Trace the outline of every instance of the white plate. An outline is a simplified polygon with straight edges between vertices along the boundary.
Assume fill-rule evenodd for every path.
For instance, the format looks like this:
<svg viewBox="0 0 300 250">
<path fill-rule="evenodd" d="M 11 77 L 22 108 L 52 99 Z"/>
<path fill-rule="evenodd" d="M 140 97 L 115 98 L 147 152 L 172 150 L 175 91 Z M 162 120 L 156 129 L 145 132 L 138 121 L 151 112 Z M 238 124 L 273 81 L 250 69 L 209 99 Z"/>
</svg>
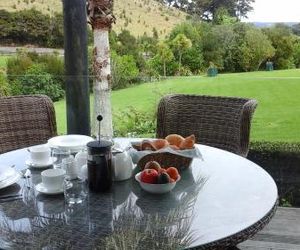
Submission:
<svg viewBox="0 0 300 250">
<path fill-rule="evenodd" d="M 80 151 L 83 147 L 85 147 L 87 143 L 94 140 L 92 137 L 83 135 L 77 135 L 73 134 L 75 135 L 67 135 L 57 136 L 52 138 L 48 140 L 48 145 L 51 147 L 56 147 L 64 149 L 70 150 L 71 152 L 72 153 Z"/>
<path fill-rule="evenodd" d="M 18 182 L 21 177 L 19 173 L 13 169 L 13 174 L 7 178 L 1 181 L 0 184 L 0 189 L 5 188 L 17 182 Z"/>
<path fill-rule="evenodd" d="M 57 189 L 50 189 L 50 190 L 46 188 L 43 184 L 44 183 L 40 183 L 36 185 L 35 188 L 38 192 L 45 194 L 52 195 L 64 193 L 62 192 L 64 191 L 63 188 Z"/>
<path fill-rule="evenodd" d="M 49 158 L 48 162 L 43 164 L 39 164 L 31 162 L 31 160 L 29 159 L 25 161 L 25 164 L 30 167 L 35 168 L 46 168 L 52 165 L 53 163 L 56 159 L 55 157 L 50 157 L 52 158 Z"/>
<path fill-rule="evenodd" d="M 0 168 L 0 182 L 4 181 L 5 180 L 13 175 L 14 175 L 15 170 L 12 167 L 4 165 L 1 165 Z"/>
</svg>

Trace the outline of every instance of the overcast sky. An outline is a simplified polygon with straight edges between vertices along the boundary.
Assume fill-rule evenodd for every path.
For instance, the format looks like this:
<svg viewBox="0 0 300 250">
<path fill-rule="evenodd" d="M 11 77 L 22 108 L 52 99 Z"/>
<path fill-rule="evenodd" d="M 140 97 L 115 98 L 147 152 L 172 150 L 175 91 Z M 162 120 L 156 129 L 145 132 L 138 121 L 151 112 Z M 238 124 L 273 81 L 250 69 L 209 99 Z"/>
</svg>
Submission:
<svg viewBox="0 0 300 250">
<path fill-rule="evenodd" d="M 244 20 L 245 21 L 254 22 L 252 21 L 261 22 L 300 22 L 300 0 L 255 0 L 255 3 L 253 5 L 255 11 L 248 13 L 248 19 Z"/>
</svg>

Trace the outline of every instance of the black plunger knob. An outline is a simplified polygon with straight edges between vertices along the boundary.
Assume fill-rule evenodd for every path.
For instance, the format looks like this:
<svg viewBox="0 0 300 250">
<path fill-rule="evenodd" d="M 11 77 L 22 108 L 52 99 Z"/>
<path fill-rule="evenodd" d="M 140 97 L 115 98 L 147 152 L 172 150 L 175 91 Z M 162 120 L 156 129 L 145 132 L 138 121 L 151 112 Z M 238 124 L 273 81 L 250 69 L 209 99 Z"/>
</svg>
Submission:
<svg viewBox="0 0 300 250">
<path fill-rule="evenodd" d="M 100 144 L 100 124 L 103 119 L 103 118 L 100 114 L 99 116 L 98 114 L 97 119 L 99 121 L 99 125 L 98 136 L 98 140 Z"/>
<path fill-rule="evenodd" d="M 103 119 L 104 118 L 100 115 L 99 116 L 98 114 L 97 119 L 100 123 Z"/>
</svg>

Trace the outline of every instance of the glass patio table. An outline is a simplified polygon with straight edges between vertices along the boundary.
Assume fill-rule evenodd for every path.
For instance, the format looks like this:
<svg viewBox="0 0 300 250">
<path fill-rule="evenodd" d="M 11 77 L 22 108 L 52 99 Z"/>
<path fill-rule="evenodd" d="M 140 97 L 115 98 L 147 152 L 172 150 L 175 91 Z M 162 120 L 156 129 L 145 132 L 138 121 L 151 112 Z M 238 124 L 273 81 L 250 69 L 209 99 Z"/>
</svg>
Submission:
<svg viewBox="0 0 300 250">
<path fill-rule="evenodd" d="M 132 178 L 126 181 L 114 182 L 110 192 L 97 194 L 89 193 L 88 198 L 84 203 L 72 206 L 65 204 L 63 195 L 47 195 L 39 194 L 33 186 L 41 181 L 40 170 L 32 169 L 31 188 L 27 187 L 23 178 L 17 183 L 0 191 L 0 195 L 16 192 L 23 193 L 23 199 L 0 203 L 0 248 L 7 249 L 25 248 L 32 249 L 96 249 L 175 249 L 182 248 L 213 249 L 220 247 L 233 246 L 247 239 L 263 228 L 269 221 L 275 212 L 278 202 L 276 184 L 267 172 L 253 162 L 234 154 L 208 146 L 197 145 L 204 159 L 194 159 L 190 167 L 181 172 L 181 179 L 170 193 L 159 195 L 149 194 L 142 190 L 137 182 Z M 25 161 L 30 156 L 26 149 L 20 149 L 0 155 L 0 164 L 14 164 L 19 171 L 26 168 Z"/>
</svg>

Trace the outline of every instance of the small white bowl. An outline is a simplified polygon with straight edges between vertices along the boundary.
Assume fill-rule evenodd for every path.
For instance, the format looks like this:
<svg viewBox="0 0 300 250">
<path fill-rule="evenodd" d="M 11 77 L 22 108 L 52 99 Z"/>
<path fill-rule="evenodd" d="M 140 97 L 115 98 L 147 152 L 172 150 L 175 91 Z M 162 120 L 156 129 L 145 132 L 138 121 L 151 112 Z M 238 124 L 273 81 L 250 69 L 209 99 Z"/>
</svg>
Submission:
<svg viewBox="0 0 300 250">
<path fill-rule="evenodd" d="M 161 194 L 169 192 L 175 187 L 177 182 L 181 179 L 180 175 L 176 181 L 176 182 L 169 183 L 163 184 L 153 184 L 142 182 L 140 178 L 141 172 L 140 172 L 135 175 L 136 182 L 137 181 L 138 181 L 141 187 L 141 188 L 150 193 L 157 194 Z"/>
</svg>

